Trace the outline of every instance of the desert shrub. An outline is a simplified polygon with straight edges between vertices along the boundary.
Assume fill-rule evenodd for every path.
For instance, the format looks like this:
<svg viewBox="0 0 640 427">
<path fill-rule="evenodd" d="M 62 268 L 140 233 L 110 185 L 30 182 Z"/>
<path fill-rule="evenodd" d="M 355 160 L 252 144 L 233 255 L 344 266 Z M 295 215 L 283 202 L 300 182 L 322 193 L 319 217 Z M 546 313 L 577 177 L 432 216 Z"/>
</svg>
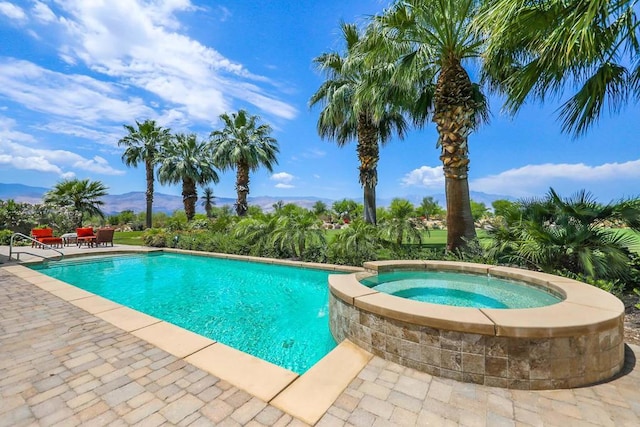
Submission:
<svg viewBox="0 0 640 427">
<path fill-rule="evenodd" d="M 197 218 L 188 223 L 187 228 L 189 230 L 206 230 L 208 229 L 210 225 L 210 221 L 206 218 Z"/>
<path fill-rule="evenodd" d="M 180 233 L 177 241 L 175 247 L 183 249 L 209 252 L 213 252 L 244 255 L 248 255 L 250 251 L 250 245 L 243 241 L 235 238 L 227 233 L 220 233 L 208 231 L 194 231 L 188 232 Z"/>
<path fill-rule="evenodd" d="M 327 248 L 326 244 L 319 243 L 315 244 L 311 244 L 306 247 L 304 252 L 301 258 L 302 261 L 307 262 L 326 263 L 328 259 L 327 254 Z"/>
<path fill-rule="evenodd" d="M 327 252 L 327 259 L 329 263 L 348 265 L 359 266 L 366 261 L 372 261 L 377 259 L 377 251 L 380 247 L 380 241 L 376 227 L 359 219 L 352 222 L 349 227 L 342 230 L 336 234 L 332 242 L 329 244 Z"/>
<path fill-rule="evenodd" d="M 0 245 L 8 245 L 10 244 L 10 240 L 13 233 L 11 230 L 5 230 L 7 229 L 3 230 L 0 230 Z"/>
<path fill-rule="evenodd" d="M 546 198 L 519 202 L 511 207 L 487 232 L 492 242 L 489 248 L 489 255 L 502 264 L 513 264 L 534 270 L 539 270 L 551 273 L 564 271 L 587 278 L 595 284 L 600 282 L 623 283 L 634 281 L 630 265 L 634 262 L 628 249 L 638 240 L 631 235 L 621 233 L 617 230 L 609 228 L 606 224 L 617 223 L 624 224 L 636 230 L 640 228 L 640 202 L 632 200 L 606 204 L 597 203 L 587 191 L 582 191 L 571 197 L 563 199 L 552 188 Z"/>
<path fill-rule="evenodd" d="M 146 246 L 155 247 L 167 247 L 172 245 L 170 243 L 173 236 L 170 232 L 169 234 L 165 229 L 155 228 L 147 229 L 143 234 L 143 240 Z"/>
</svg>

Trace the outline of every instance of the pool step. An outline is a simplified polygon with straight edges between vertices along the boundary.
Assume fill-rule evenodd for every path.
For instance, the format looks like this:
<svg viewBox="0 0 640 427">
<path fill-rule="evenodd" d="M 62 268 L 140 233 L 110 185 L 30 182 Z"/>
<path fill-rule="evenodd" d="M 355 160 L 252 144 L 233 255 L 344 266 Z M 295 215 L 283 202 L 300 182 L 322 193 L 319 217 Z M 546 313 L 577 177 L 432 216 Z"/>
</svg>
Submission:
<svg viewBox="0 0 640 427">
<path fill-rule="evenodd" d="M 367 364 L 373 355 L 345 339 L 333 350 L 268 403 L 311 425 L 316 423 L 350 383 Z"/>
</svg>

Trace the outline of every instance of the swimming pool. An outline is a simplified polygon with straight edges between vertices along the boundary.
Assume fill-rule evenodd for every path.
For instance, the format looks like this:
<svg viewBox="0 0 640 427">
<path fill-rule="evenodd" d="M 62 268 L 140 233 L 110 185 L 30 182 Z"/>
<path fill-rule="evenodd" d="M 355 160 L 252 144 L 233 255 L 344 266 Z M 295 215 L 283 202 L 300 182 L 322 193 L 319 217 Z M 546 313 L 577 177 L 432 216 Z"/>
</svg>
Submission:
<svg viewBox="0 0 640 427">
<path fill-rule="evenodd" d="M 164 253 L 74 259 L 31 267 L 42 273 L 106 298 L 215 340 L 300 374 L 306 371 L 336 346 L 328 327 L 328 293 L 327 280 L 329 271 L 180 254 Z"/>
<path fill-rule="evenodd" d="M 462 307 L 508 309 L 540 307 L 558 303 L 562 301 L 561 297 L 551 293 L 549 289 L 544 290 L 521 282 L 503 279 L 487 275 L 477 275 L 446 271 L 395 271 L 382 273 L 361 279 L 360 282 L 369 288 L 396 296 L 424 302 Z"/>
</svg>

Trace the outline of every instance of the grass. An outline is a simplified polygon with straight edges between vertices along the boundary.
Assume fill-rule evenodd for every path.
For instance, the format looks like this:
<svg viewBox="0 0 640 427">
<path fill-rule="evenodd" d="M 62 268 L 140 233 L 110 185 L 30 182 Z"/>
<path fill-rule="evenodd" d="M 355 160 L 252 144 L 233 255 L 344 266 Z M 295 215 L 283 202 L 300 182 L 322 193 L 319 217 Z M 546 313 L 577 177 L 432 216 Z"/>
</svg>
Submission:
<svg viewBox="0 0 640 427">
<path fill-rule="evenodd" d="M 142 238 L 144 231 L 133 231 L 129 232 L 114 232 L 114 243 L 116 244 L 129 245 L 144 246 L 144 242 Z"/>
</svg>

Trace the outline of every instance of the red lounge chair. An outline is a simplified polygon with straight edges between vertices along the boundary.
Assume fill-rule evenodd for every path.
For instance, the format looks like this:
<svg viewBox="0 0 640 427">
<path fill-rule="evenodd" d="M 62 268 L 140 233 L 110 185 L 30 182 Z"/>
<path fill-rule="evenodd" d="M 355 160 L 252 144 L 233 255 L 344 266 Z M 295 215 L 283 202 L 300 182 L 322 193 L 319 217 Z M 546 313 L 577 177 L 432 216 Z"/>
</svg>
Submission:
<svg viewBox="0 0 640 427">
<path fill-rule="evenodd" d="M 62 246 L 62 238 L 53 236 L 53 230 L 50 228 L 40 228 L 36 229 L 31 229 L 31 237 L 37 241 L 38 243 L 32 241 L 32 247 L 36 246 L 40 247 L 44 247 L 44 245 L 57 246 Z"/>
<path fill-rule="evenodd" d="M 107 243 L 110 243 L 113 248 L 113 241 L 114 231 L 116 231 L 112 228 L 101 228 L 97 230 L 95 242 L 96 246 L 99 246 L 102 242 L 106 247 Z"/>
<path fill-rule="evenodd" d="M 88 227 L 84 228 L 76 228 L 77 238 L 77 246 L 80 247 L 83 243 L 89 246 L 93 246 L 96 240 L 96 235 L 95 235 L 92 227 Z"/>
</svg>

